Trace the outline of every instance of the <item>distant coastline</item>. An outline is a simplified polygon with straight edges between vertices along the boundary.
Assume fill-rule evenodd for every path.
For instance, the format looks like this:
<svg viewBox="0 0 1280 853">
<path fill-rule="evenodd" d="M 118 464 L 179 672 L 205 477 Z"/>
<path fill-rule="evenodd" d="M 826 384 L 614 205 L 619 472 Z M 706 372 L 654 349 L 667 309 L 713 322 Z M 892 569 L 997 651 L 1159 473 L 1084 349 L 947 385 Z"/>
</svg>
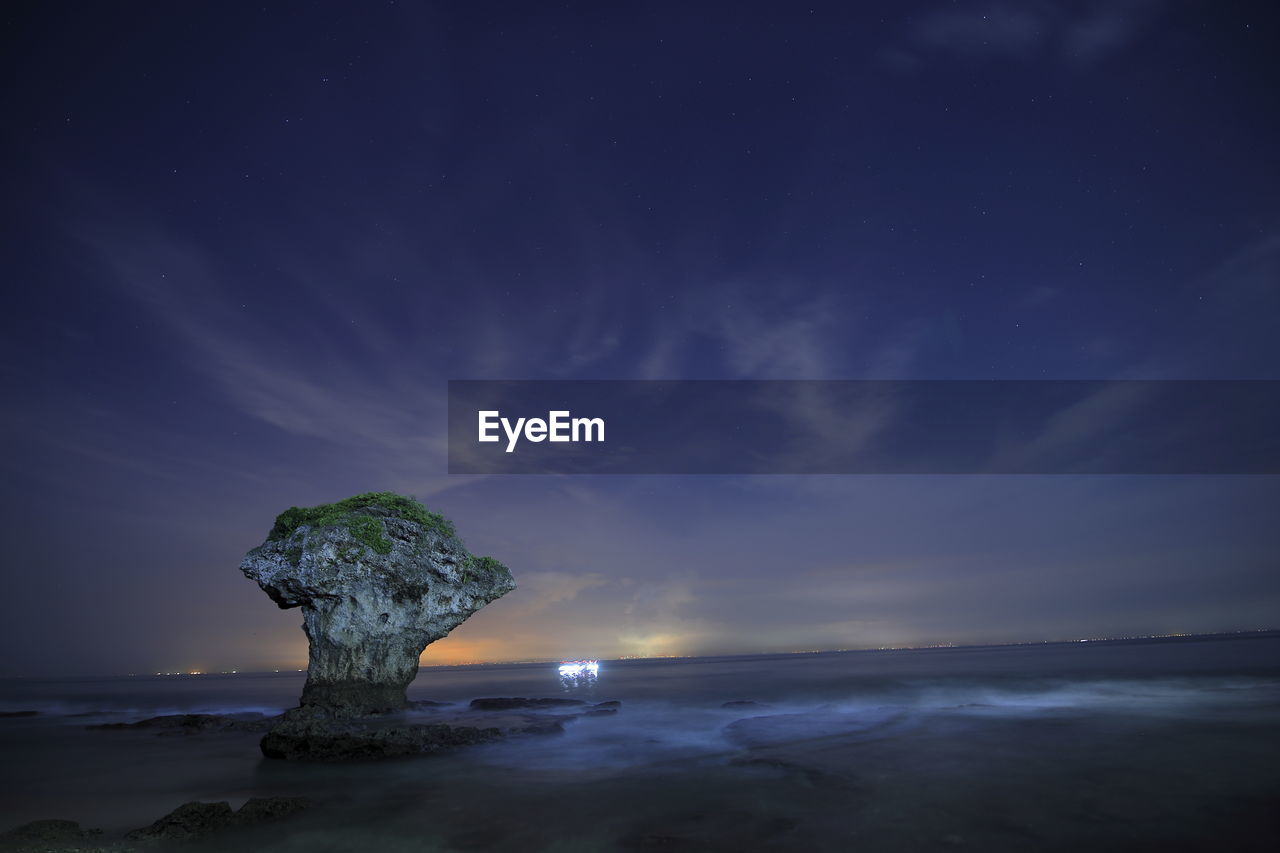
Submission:
<svg viewBox="0 0 1280 853">
<path fill-rule="evenodd" d="M 749 652 L 725 654 L 667 655 L 645 657 L 599 658 L 605 664 L 649 663 L 670 660 L 739 660 L 766 659 L 805 655 L 846 654 L 897 651 L 966 650 L 1077 645 L 1081 644 L 1116 645 L 1162 642 L 1185 642 L 1275 637 L 1280 636 L 1280 628 L 1259 629 L 1217 632 L 1079 638 L 999 643 L 942 643 L 914 646 L 855 647 L 771 652 Z M 304 674 L 306 669 L 289 666 L 276 669 L 252 670 L 211 670 L 159 673 L 71 674 L 43 675 L 0 675 L 0 681 L 64 680 L 138 678 L 184 679 L 188 678 L 251 677 Z M 462 663 L 421 665 L 419 671 L 429 671 L 512 666 L 547 665 L 559 663 L 557 657 L 503 661 L 477 661 Z"/>
</svg>

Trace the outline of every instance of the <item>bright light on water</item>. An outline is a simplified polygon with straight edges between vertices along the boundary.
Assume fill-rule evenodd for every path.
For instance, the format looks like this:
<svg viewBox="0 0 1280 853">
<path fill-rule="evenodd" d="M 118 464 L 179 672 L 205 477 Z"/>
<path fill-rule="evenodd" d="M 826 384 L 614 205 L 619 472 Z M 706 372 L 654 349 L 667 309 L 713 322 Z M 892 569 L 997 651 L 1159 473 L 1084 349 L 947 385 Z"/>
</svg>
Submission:
<svg viewBox="0 0 1280 853">
<path fill-rule="evenodd" d="M 594 677 L 598 675 L 599 669 L 599 665 L 598 661 L 592 660 L 563 661 L 559 666 L 559 674 L 563 677 L 577 678 L 578 677 Z"/>
</svg>

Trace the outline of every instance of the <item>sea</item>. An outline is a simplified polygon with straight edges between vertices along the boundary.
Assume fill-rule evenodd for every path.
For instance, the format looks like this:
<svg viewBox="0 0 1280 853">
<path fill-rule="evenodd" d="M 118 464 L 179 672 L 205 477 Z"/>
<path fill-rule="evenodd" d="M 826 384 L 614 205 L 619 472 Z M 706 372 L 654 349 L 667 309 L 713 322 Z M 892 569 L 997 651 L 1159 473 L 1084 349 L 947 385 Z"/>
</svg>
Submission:
<svg viewBox="0 0 1280 853">
<path fill-rule="evenodd" d="M 255 732 L 213 732 L 182 735 L 89 726 L 179 713 L 276 714 L 295 704 L 305 676 L 298 672 L 62 679 L 11 679 L 0 682 L 0 831 L 37 819 L 60 818 L 101 829 L 104 848 L 188 801 L 226 801 L 236 808 L 252 796 L 307 797 L 318 806 L 293 817 L 172 847 L 191 851 L 553 851 L 1280 850 L 1280 632 L 1254 634 L 979 647 L 881 650 L 778 655 L 601 661 L 596 676 L 562 677 L 555 663 L 424 667 L 409 690 L 410 699 L 442 703 L 407 715 L 426 722 L 481 697 L 553 697 L 622 703 L 617 714 L 576 718 L 559 734 L 526 735 L 442 754 L 355 764 L 312 764 L 263 759 Z"/>
</svg>

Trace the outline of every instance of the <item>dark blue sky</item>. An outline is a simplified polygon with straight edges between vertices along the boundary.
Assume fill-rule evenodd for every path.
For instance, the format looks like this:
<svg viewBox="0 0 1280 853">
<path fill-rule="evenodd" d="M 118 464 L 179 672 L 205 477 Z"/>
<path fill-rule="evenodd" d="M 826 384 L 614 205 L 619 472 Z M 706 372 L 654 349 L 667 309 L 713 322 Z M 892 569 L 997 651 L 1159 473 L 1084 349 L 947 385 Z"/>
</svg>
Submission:
<svg viewBox="0 0 1280 853">
<path fill-rule="evenodd" d="M 306 658 L 295 614 L 280 613 L 235 567 L 280 510 L 380 488 L 415 494 L 455 519 L 471 546 L 508 562 L 521 586 L 426 653 L 429 661 L 806 649 L 1272 627 L 1280 622 L 1280 536 L 1271 527 L 1280 487 L 1272 477 L 448 477 L 444 457 L 444 383 L 455 378 L 1280 379 L 1280 128 L 1275 100 L 1277 16 L 1268 4 L 1149 2 L 804 3 L 536 4 L 23 4 L 6 8 L 4 414 L 4 674 L 276 667 Z"/>
</svg>

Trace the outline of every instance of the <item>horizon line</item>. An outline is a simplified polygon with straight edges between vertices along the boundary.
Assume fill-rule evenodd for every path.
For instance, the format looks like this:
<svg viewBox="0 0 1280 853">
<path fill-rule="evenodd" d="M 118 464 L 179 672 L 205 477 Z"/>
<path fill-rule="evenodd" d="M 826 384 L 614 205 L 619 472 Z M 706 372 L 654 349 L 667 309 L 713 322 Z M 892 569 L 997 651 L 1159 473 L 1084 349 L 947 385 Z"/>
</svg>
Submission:
<svg viewBox="0 0 1280 853">
<path fill-rule="evenodd" d="M 702 658 L 771 657 L 807 654 L 827 654 L 890 651 L 919 651 L 945 649 L 1005 648 L 1042 645 L 1119 642 L 1139 640 L 1186 639 L 1219 637 L 1280 632 L 1280 626 L 1207 632 L 1178 632 L 1159 634 L 1036 640 L 994 643 L 967 642 L 947 642 L 908 646 L 880 646 L 724 653 L 720 654 L 681 654 L 619 657 L 595 659 L 608 662 L 678 660 Z M 288 666 L 273 669 L 251 670 L 194 670 L 163 672 L 106 673 L 90 674 L 0 675 L 0 680 L 32 679 L 197 677 L 211 675 L 265 675 L 306 673 L 309 669 Z M 419 670 L 511 665 L 553 664 L 563 662 L 555 657 L 530 659 L 482 661 L 444 664 L 419 664 Z"/>
</svg>

